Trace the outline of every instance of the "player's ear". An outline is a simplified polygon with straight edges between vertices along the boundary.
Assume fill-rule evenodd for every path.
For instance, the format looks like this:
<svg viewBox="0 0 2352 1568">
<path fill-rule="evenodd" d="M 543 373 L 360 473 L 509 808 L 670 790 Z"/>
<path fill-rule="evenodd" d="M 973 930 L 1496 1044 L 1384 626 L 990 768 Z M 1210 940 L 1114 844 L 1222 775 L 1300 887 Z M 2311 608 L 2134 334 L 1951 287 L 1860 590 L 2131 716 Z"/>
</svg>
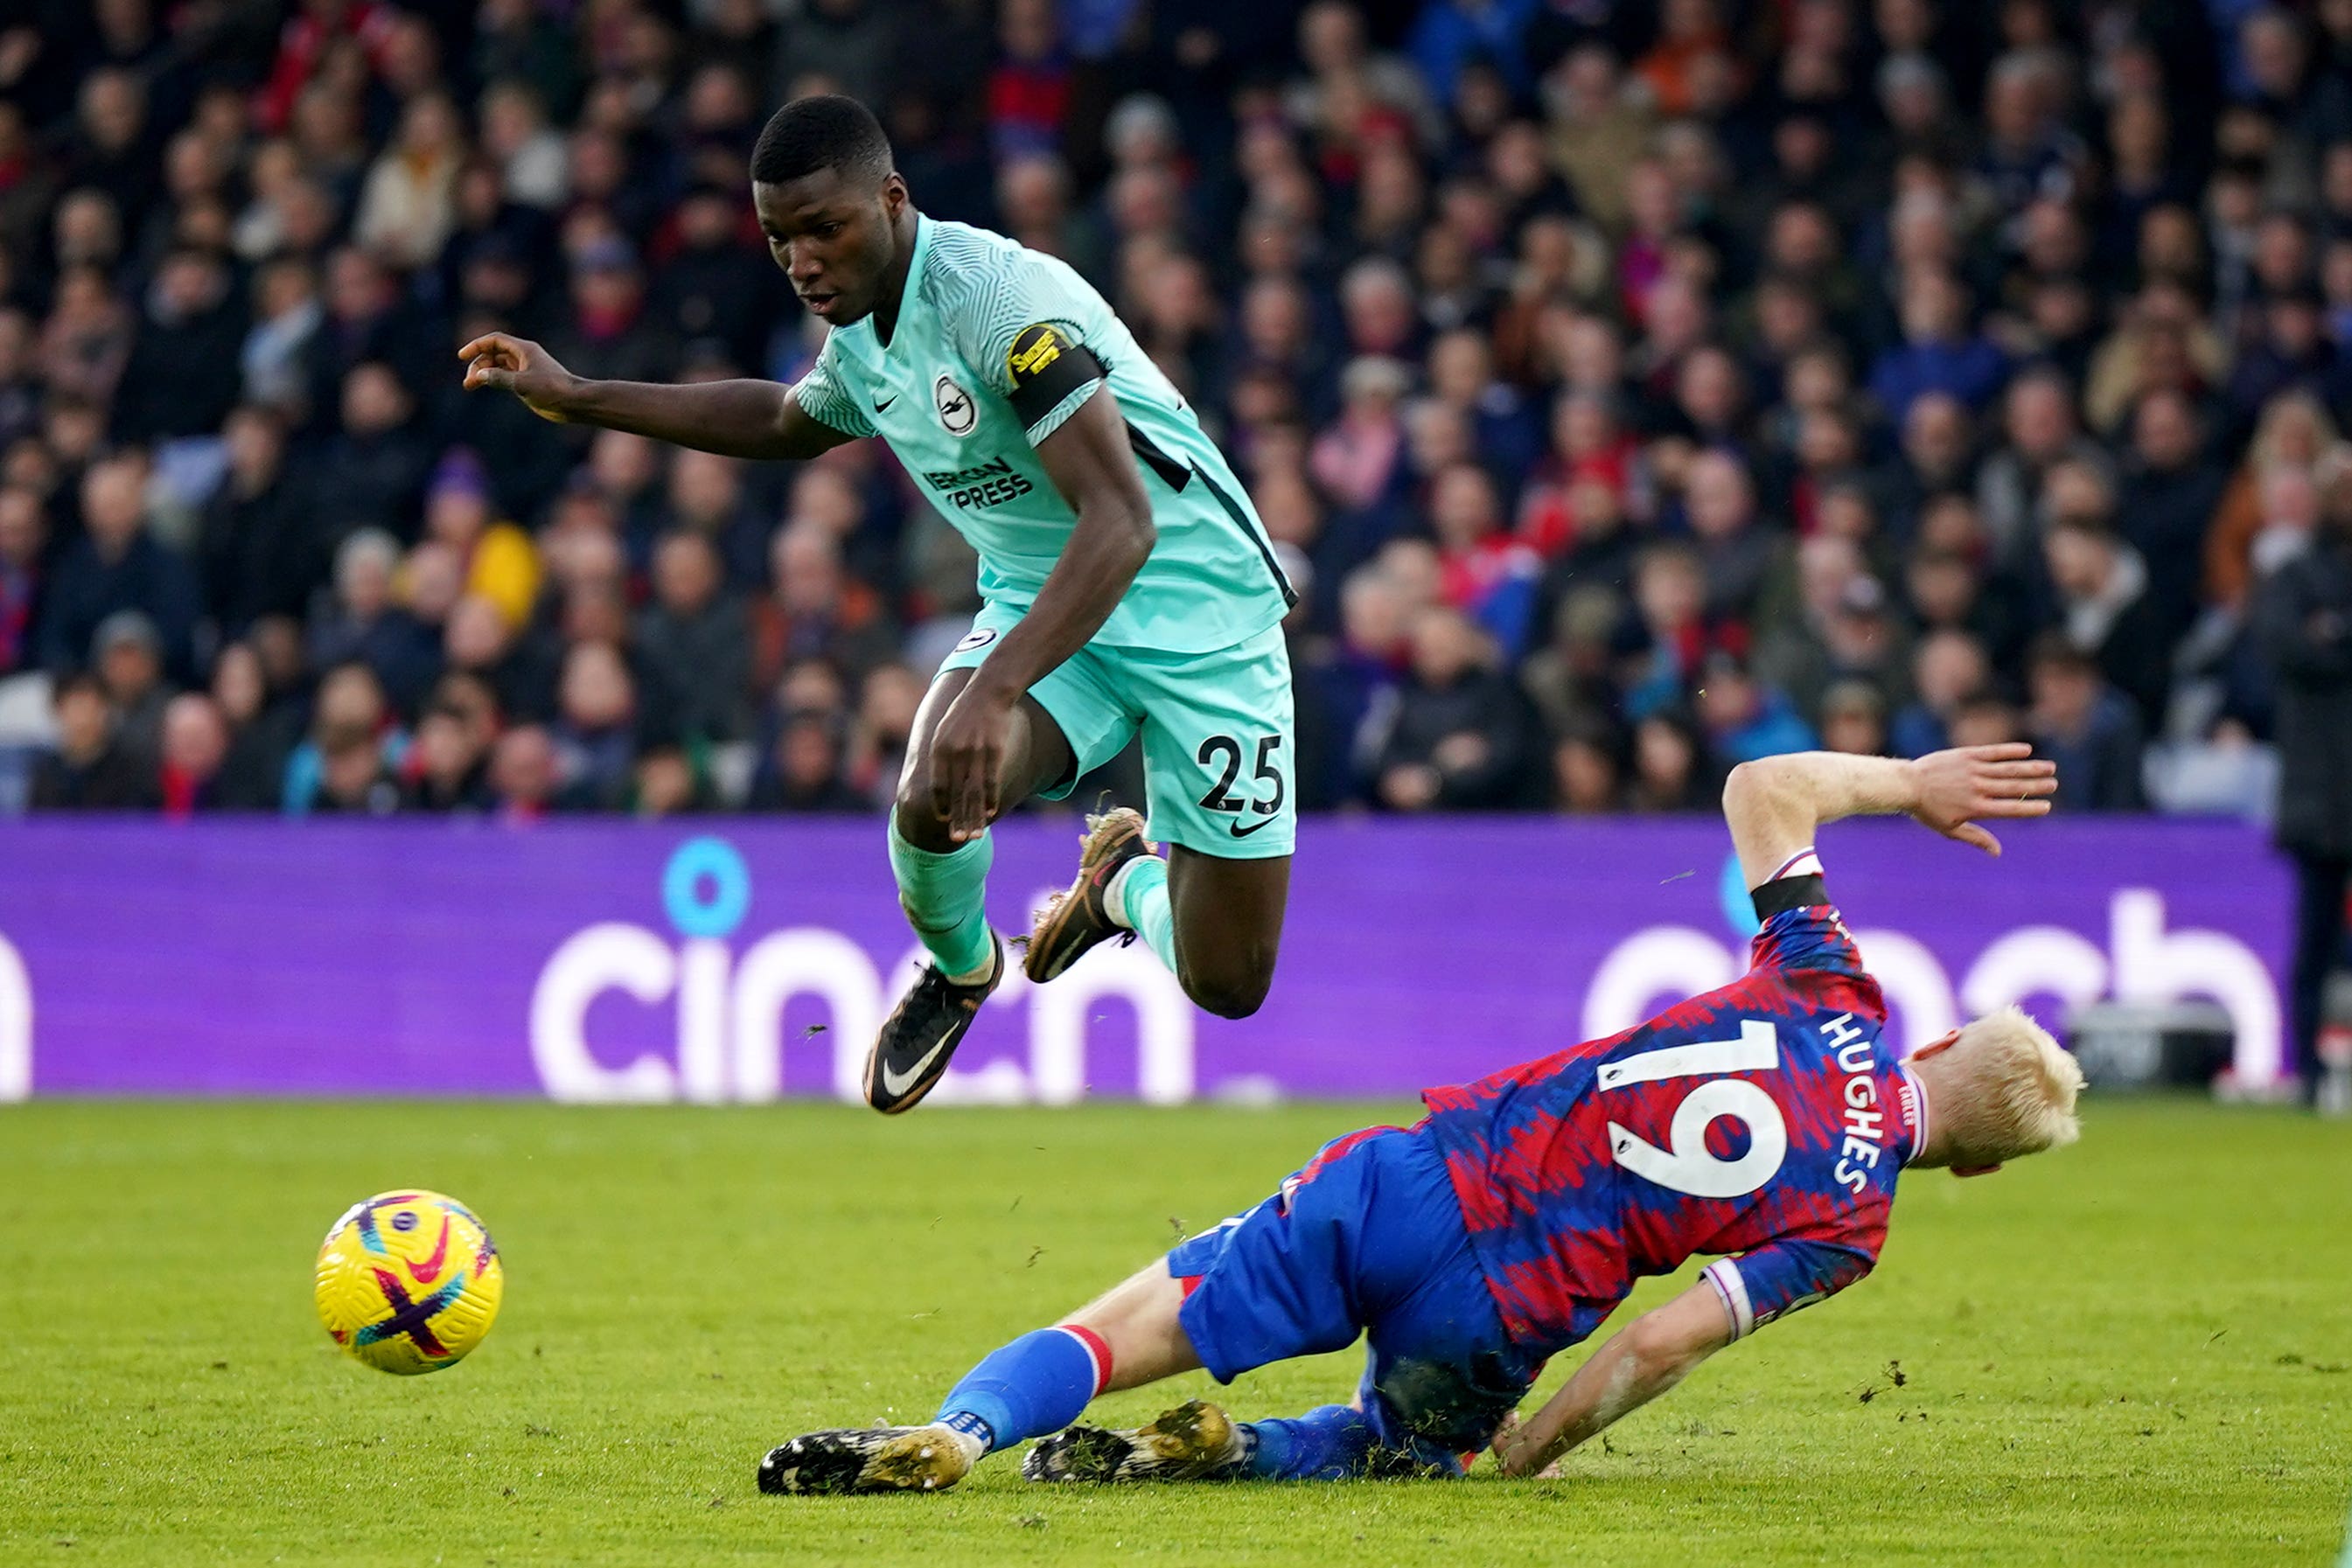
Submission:
<svg viewBox="0 0 2352 1568">
<path fill-rule="evenodd" d="M 1956 1027 L 1936 1040 L 1910 1052 L 1908 1060 L 1915 1062 L 1927 1060 L 1948 1050 L 1957 1042 L 1962 1030 Z"/>
</svg>

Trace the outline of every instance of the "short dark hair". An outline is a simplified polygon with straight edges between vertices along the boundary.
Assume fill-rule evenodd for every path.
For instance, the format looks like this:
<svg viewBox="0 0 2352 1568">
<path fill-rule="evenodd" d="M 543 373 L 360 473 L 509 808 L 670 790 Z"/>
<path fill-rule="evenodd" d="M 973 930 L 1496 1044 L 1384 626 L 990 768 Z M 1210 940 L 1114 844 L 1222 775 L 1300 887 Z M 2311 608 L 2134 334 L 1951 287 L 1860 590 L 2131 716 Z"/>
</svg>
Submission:
<svg viewBox="0 0 2352 1568">
<path fill-rule="evenodd" d="M 2038 674 L 2046 671 L 2084 675 L 2095 679 L 2103 679 L 2103 673 L 2096 658 L 2069 639 L 2064 632 L 2052 629 L 2036 637 L 2030 647 L 2026 662 L 2030 673 Z"/>
<path fill-rule="evenodd" d="M 829 168 L 848 180 L 877 185 L 893 171 L 893 153 L 880 122 L 864 104 L 843 95 L 819 95 L 787 103 L 771 117 L 759 137 L 751 156 L 751 173 L 755 183 L 785 183 Z"/>
<path fill-rule="evenodd" d="M 68 700 L 78 695 L 94 696 L 102 703 L 110 701 L 105 686 L 96 674 L 87 670 L 74 669 L 61 675 L 52 685 L 51 699 L 53 707 L 61 709 Z"/>
</svg>

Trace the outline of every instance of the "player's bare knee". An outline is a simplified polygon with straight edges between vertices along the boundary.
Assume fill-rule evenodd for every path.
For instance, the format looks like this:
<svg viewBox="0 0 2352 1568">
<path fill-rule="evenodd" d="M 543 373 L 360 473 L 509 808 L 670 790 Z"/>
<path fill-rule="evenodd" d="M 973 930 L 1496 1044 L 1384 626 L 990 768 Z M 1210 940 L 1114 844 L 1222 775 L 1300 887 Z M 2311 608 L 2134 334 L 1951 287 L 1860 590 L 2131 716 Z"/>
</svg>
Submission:
<svg viewBox="0 0 2352 1568">
<path fill-rule="evenodd" d="M 957 847 L 950 836 L 947 821 L 934 808 L 929 778 L 925 777 L 904 781 L 893 804 L 894 825 L 900 839 L 915 848 L 935 853 L 948 853 Z"/>
<path fill-rule="evenodd" d="M 1189 997 L 1201 1008 L 1217 1017 L 1232 1019 L 1246 1019 L 1259 1009 L 1270 989 L 1271 975 L 1270 968 L 1218 976 L 1183 975 L 1181 980 Z"/>
</svg>

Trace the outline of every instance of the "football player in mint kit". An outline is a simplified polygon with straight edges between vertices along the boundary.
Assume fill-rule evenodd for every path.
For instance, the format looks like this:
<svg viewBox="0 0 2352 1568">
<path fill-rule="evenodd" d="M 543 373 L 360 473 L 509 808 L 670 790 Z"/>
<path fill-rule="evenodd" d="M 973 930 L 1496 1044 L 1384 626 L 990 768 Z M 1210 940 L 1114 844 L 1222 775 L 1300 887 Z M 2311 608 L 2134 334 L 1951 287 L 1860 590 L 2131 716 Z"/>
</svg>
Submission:
<svg viewBox="0 0 2352 1568">
<path fill-rule="evenodd" d="M 1187 404 L 1093 288 L 1064 263 L 989 232 L 919 214 L 874 115 L 845 97 L 814 97 L 788 104 L 769 120 L 751 159 L 753 204 L 773 255 L 803 302 L 832 328 L 814 366 L 796 386 L 747 379 L 683 386 L 587 381 L 570 373 L 537 344 L 496 332 L 462 348 L 467 387 L 509 390 L 543 418 L 619 429 L 736 457 L 796 461 L 859 437 L 877 435 L 979 555 L 982 609 L 922 705 L 888 831 L 889 855 L 904 910 L 934 961 L 884 1025 L 865 1074 L 868 1102 L 886 1113 L 909 1109 L 936 1083 L 1007 960 L 982 905 L 994 818 L 1031 794 L 1058 798 L 1141 732 L 1150 823 L 1120 809 L 1089 820 L 1076 882 L 1039 915 L 1024 967 L 1046 981 L 1101 940 L 1144 938 L 1203 1009 L 1231 1018 L 1253 1012 L 1267 992 L 1279 944 L 1294 840 L 1291 681 L 1279 622 L 1295 598 L 1242 486 Z"/>
</svg>

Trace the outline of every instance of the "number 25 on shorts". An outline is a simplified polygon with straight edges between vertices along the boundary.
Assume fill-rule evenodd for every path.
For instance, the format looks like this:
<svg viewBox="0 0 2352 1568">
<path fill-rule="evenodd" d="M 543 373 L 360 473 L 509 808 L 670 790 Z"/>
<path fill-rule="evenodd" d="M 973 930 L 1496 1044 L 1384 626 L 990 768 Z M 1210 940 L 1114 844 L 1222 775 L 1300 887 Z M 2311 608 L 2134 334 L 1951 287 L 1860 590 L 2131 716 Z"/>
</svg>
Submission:
<svg viewBox="0 0 2352 1568">
<path fill-rule="evenodd" d="M 1222 768 L 1214 783 L 1197 800 L 1202 809 L 1235 817 L 1228 831 L 1236 838 L 1246 837 L 1276 820 L 1286 800 L 1285 785 L 1275 758 L 1284 737 L 1275 733 L 1255 737 L 1252 780 L 1258 788 L 1246 799 L 1234 792 L 1241 773 L 1245 753 L 1244 740 L 1222 733 L 1202 740 L 1196 758 L 1204 768 Z"/>
</svg>

